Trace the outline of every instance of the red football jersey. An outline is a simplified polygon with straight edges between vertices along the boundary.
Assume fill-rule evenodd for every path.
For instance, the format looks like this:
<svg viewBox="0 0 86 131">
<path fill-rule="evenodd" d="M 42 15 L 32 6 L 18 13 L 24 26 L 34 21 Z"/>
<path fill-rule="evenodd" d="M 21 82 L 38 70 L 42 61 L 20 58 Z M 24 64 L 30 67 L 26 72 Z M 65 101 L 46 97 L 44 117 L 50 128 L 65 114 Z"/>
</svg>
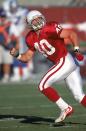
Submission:
<svg viewBox="0 0 86 131">
<path fill-rule="evenodd" d="M 35 31 L 31 31 L 27 34 L 26 39 L 27 46 L 33 51 L 39 50 L 38 51 L 40 52 L 45 56 L 51 61 L 55 63 L 60 60 L 60 58 L 64 57 L 67 53 L 67 51 L 64 41 L 64 39 L 60 38 L 60 34 L 62 30 L 62 27 L 58 24 L 55 22 L 49 22 L 51 23 L 47 23 L 42 29 L 39 34 L 38 36 L 37 33 Z"/>
</svg>

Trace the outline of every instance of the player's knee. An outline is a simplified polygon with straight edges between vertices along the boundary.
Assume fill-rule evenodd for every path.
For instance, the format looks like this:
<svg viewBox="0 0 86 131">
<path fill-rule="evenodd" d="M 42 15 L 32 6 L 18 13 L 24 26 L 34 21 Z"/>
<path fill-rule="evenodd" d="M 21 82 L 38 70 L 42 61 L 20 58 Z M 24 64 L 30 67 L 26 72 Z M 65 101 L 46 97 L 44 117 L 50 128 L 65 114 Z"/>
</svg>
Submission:
<svg viewBox="0 0 86 131">
<path fill-rule="evenodd" d="M 43 84 L 40 83 L 38 86 L 39 91 L 42 92 L 44 88 L 43 89 Z"/>
<path fill-rule="evenodd" d="M 49 86 L 44 86 L 46 85 L 40 82 L 40 84 L 38 86 L 39 91 L 41 92 Z"/>
<path fill-rule="evenodd" d="M 43 84 L 40 82 L 38 86 L 39 91 L 41 92 L 43 89 Z"/>
<path fill-rule="evenodd" d="M 75 100 L 80 103 L 83 97 L 83 95 L 74 95 Z"/>
<path fill-rule="evenodd" d="M 80 102 L 85 108 L 86 106 L 86 96 L 85 94 Z"/>
<path fill-rule="evenodd" d="M 79 102 L 79 98 L 78 95 L 76 95 L 74 96 L 75 100 Z"/>
<path fill-rule="evenodd" d="M 42 89 L 39 84 L 38 88 L 41 93 Z"/>
</svg>

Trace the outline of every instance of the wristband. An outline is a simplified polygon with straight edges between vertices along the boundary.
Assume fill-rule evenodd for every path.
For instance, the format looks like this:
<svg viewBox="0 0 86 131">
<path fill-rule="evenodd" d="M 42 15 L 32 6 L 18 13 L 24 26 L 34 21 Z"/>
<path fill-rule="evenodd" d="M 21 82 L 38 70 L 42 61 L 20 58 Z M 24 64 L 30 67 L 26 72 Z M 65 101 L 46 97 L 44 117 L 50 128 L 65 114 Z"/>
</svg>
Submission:
<svg viewBox="0 0 86 131">
<path fill-rule="evenodd" d="M 80 52 L 79 47 L 80 46 L 75 46 L 74 48 L 74 52 Z"/>
<path fill-rule="evenodd" d="M 75 46 L 74 49 L 75 50 L 79 50 L 79 46 Z"/>
<path fill-rule="evenodd" d="M 19 55 L 19 51 L 16 51 L 14 55 L 15 58 L 16 56 L 16 59 Z"/>
<path fill-rule="evenodd" d="M 21 57 L 21 54 L 20 54 L 16 57 L 19 61 Z"/>
</svg>

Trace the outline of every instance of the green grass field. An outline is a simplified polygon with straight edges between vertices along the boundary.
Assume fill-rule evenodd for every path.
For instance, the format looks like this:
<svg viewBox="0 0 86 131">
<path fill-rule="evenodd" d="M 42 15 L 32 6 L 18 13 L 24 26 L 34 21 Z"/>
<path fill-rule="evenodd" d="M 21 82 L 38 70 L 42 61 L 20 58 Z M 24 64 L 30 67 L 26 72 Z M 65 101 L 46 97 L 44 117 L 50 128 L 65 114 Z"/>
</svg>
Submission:
<svg viewBox="0 0 86 131">
<path fill-rule="evenodd" d="M 69 103 L 74 107 L 74 114 L 70 117 L 68 117 L 62 125 L 59 125 L 54 127 L 53 125 L 55 118 L 59 116 L 60 111 L 55 104 L 52 103 L 39 92 L 36 84 L 32 85 L 33 84 L 26 84 L 23 83 L 19 84 L 0 84 L 0 131 L 86 131 L 86 108 L 83 107 L 75 101 L 71 93 L 68 91 L 64 85 L 64 84 L 55 85 L 55 87 L 59 92 L 62 97 Z M 86 86 L 84 83 L 84 90 L 86 94 Z"/>
</svg>

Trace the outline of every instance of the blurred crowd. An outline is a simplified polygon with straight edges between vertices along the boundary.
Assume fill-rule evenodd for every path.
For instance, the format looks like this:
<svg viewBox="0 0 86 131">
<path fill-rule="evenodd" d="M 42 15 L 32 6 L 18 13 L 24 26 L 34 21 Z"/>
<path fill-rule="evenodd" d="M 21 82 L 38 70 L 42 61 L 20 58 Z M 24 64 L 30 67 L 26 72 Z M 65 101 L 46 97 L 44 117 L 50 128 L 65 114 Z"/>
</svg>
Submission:
<svg viewBox="0 0 86 131">
<path fill-rule="evenodd" d="M 81 7 L 86 6 L 86 0 L 71 0 L 69 4 L 71 5 L 69 6 L 77 6 Z"/>
<path fill-rule="evenodd" d="M 4 0 L 2 6 L 0 9 L 0 67 L 1 77 L 1 81 L 5 83 L 6 82 L 11 81 L 15 82 L 14 81 L 26 80 L 30 75 L 31 78 L 31 74 L 33 69 L 33 60 L 27 63 L 22 63 L 12 57 L 9 52 L 11 48 L 19 46 L 19 50 L 20 54 L 26 51 L 27 49 L 27 47 L 25 43 L 24 36 L 27 33 L 25 23 L 25 17 L 27 14 L 29 10 L 27 8 L 19 6 L 17 0 Z"/>
<path fill-rule="evenodd" d="M 4 83 L 9 82 L 9 81 L 12 82 L 24 80 L 26 80 L 30 77 L 33 77 L 34 73 L 33 72 L 34 68 L 34 64 L 33 60 L 32 60 L 27 63 L 22 63 L 17 60 L 11 56 L 9 52 L 11 48 L 19 46 L 19 53 L 21 54 L 25 52 L 28 48 L 25 43 L 25 36 L 27 33 L 27 28 L 25 22 L 25 17 L 29 11 L 29 9 L 25 7 L 20 6 L 17 0 L 4 0 L 0 9 L 0 81 Z M 62 23 L 62 27 L 64 28 L 75 29 L 75 28 L 80 31 L 82 31 L 86 33 L 86 22 L 80 23 L 76 25 L 73 24 L 69 22 L 65 22 L 67 23 Z"/>
</svg>

